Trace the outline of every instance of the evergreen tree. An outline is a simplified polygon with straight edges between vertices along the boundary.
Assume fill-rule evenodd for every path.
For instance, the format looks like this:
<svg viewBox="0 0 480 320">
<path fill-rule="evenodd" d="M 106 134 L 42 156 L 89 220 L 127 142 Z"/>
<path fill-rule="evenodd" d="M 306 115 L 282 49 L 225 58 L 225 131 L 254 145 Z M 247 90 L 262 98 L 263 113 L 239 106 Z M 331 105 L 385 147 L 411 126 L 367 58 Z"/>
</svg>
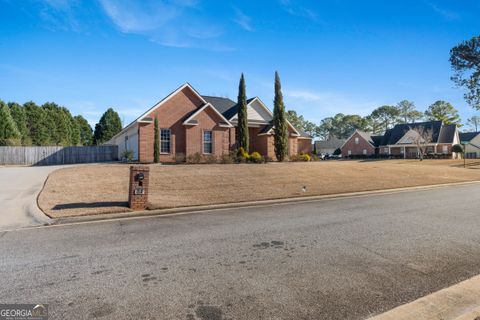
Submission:
<svg viewBox="0 0 480 320">
<path fill-rule="evenodd" d="M 9 105 L 10 112 L 14 120 L 21 135 L 21 141 L 22 145 L 31 145 L 32 141 L 29 135 L 29 131 L 27 127 L 27 122 L 25 108 L 24 108 L 20 105 L 17 103 L 11 102 L 7 104 Z"/>
<path fill-rule="evenodd" d="M 159 134 L 160 134 L 159 130 L 158 121 L 157 117 L 155 117 L 154 122 L 154 161 L 155 163 L 159 163 L 160 161 L 160 143 Z"/>
<path fill-rule="evenodd" d="M 94 144 L 99 145 L 109 140 L 116 134 L 122 130 L 122 126 L 120 118 L 117 112 L 116 112 L 110 107 L 102 116 L 99 121 L 95 126 L 94 139 Z"/>
<path fill-rule="evenodd" d="M 425 111 L 425 115 L 427 119 L 433 121 L 438 120 L 443 121 L 444 124 L 455 124 L 460 127 L 461 125 L 461 120 L 457 110 L 449 102 L 443 101 L 437 101 L 429 106 L 427 110 Z"/>
<path fill-rule="evenodd" d="M 275 74 L 275 89 L 274 106 L 273 115 L 274 137 L 274 144 L 275 154 L 278 161 L 284 161 L 288 154 L 288 126 L 286 116 L 285 108 L 283 100 L 283 96 L 281 90 L 281 85 L 279 76 L 277 71 Z"/>
<path fill-rule="evenodd" d="M 71 145 L 75 146 L 80 145 L 80 128 L 68 109 L 64 107 L 61 107 L 60 110 L 64 115 L 64 117 L 67 123 L 68 141 L 69 145 Z"/>
<path fill-rule="evenodd" d="M 17 145 L 21 143 L 21 135 L 12 116 L 11 115 L 9 107 L 2 101 L 0 99 L 0 145 Z"/>
<path fill-rule="evenodd" d="M 70 128 L 71 123 L 67 115 L 61 107 L 56 104 L 51 102 L 48 102 L 42 105 L 42 107 L 45 111 L 46 116 L 45 123 L 48 129 L 50 140 L 49 138 L 51 144 L 58 145 L 66 146 L 71 144 L 70 137 Z"/>
<path fill-rule="evenodd" d="M 47 122 L 47 118 L 46 113 L 44 109 L 39 107 L 33 102 L 28 102 L 23 105 L 26 115 L 26 123 L 29 134 L 33 145 L 48 145 L 50 142 Z"/>
<path fill-rule="evenodd" d="M 87 146 L 92 145 L 93 141 L 93 131 L 91 127 L 86 119 L 80 115 L 78 115 L 74 117 L 74 119 L 79 129 L 80 139 L 80 145 Z"/>
<path fill-rule="evenodd" d="M 247 108 L 246 87 L 243 73 L 242 72 L 241 77 L 239 84 L 239 88 L 237 104 L 238 104 L 238 117 L 237 136 L 238 142 L 237 140 L 238 149 L 243 148 L 245 152 L 249 153 L 249 134 L 248 129 Z"/>
</svg>

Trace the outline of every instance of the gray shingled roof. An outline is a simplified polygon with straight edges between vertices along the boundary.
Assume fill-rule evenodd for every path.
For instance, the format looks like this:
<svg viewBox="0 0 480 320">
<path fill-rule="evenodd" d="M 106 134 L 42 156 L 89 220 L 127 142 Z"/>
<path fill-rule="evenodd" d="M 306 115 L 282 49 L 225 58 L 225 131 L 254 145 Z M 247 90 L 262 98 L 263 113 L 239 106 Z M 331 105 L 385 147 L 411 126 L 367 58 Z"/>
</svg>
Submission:
<svg viewBox="0 0 480 320">
<path fill-rule="evenodd" d="M 456 125 L 452 124 L 448 125 L 443 125 L 441 128 L 438 139 L 437 143 L 453 143 L 455 136 L 456 129 Z"/>
<path fill-rule="evenodd" d="M 423 127 L 426 130 L 432 130 L 432 136 L 433 142 L 439 142 L 439 137 L 441 133 L 442 125 L 442 121 L 428 121 L 430 122 L 425 122 L 402 124 L 398 124 L 393 128 L 386 131 L 381 142 L 381 145 L 392 145 L 397 143 L 409 130 Z M 455 132 L 456 131 L 449 127 L 450 128 L 446 128 L 444 133 L 442 133 L 441 139 L 443 143 L 448 143 L 447 141 L 450 137 L 451 139 L 450 143 L 453 142 L 453 137 Z M 453 124 L 453 129 L 456 127 Z"/>
<path fill-rule="evenodd" d="M 212 104 L 214 108 L 215 108 L 228 120 L 232 118 L 237 112 L 238 108 L 237 103 L 228 98 L 211 96 L 205 96 L 201 95 L 207 102 Z M 305 137 L 312 138 L 310 135 L 296 128 L 295 128 L 299 133 L 301 137 Z M 260 133 L 266 133 L 272 128 L 272 124 L 266 126 L 262 129 Z M 247 104 L 248 104 L 258 97 L 253 97 L 246 100 Z"/>
<path fill-rule="evenodd" d="M 333 137 L 327 140 L 315 141 L 315 145 L 317 149 L 335 149 L 339 148 L 344 144 L 346 140 L 344 139 L 339 139 L 335 137 Z"/>
<path fill-rule="evenodd" d="M 468 132 L 464 133 L 460 133 L 460 140 L 463 141 L 470 141 L 478 135 L 480 134 L 480 132 Z"/>
<path fill-rule="evenodd" d="M 237 103 L 228 98 L 220 97 L 206 96 L 202 96 L 207 102 L 212 104 L 226 119 L 229 119 L 233 117 L 237 112 Z"/>
<path fill-rule="evenodd" d="M 377 146 L 376 143 L 377 140 L 378 142 L 378 136 L 374 136 L 370 133 L 362 131 L 357 129 L 356 132 L 363 138 L 367 141 L 373 146 Z"/>
</svg>

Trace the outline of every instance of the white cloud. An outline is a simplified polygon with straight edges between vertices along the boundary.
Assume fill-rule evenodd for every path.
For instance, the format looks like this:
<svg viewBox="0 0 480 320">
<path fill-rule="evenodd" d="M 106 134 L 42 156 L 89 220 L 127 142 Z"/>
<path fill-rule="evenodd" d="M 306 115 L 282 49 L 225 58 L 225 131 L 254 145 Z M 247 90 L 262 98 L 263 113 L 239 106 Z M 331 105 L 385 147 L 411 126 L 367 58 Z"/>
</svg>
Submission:
<svg viewBox="0 0 480 320">
<path fill-rule="evenodd" d="M 318 16 L 316 12 L 311 9 L 305 7 L 297 4 L 298 3 L 294 0 L 280 0 L 280 4 L 283 10 L 290 14 L 290 15 L 302 17 L 307 18 L 313 20 L 317 20 Z"/>
<path fill-rule="evenodd" d="M 75 15 L 75 10 L 79 5 L 78 1 L 72 0 L 42 0 L 43 7 L 39 10 L 39 16 L 45 23 L 44 27 L 52 31 L 69 31 L 80 32 L 82 29 L 80 24 Z"/>
<path fill-rule="evenodd" d="M 232 20 L 236 23 L 243 29 L 250 32 L 254 31 L 254 29 L 251 24 L 251 18 L 245 14 L 239 9 L 238 8 L 234 8 L 236 15 L 236 17 Z"/>
<path fill-rule="evenodd" d="M 457 20 L 460 18 L 458 14 L 452 11 L 441 7 L 436 4 L 429 2 L 427 2 L 427 5 L 435 12 L 440 15 L 447 20 Z"/>
<path fill-rule="evenodd" d="M 159 43 L 166 46 L 179 47 L 199 47 L 214 50 L 228 50 L 228 48 L 219 44 L 213 40 L 223 34 L 223 28 L 213 23 L 208 18 L 202 18 L 201 10 L 197 8 L 197 2 L 190 0 L 173 0 L 160 2 L 149 0 L 140 1 L 128 0 L 100 0 L 100 3 L 105 13 L 116 27 L 122 32 L 147 36 L 151 41 Z"/>
</svg>

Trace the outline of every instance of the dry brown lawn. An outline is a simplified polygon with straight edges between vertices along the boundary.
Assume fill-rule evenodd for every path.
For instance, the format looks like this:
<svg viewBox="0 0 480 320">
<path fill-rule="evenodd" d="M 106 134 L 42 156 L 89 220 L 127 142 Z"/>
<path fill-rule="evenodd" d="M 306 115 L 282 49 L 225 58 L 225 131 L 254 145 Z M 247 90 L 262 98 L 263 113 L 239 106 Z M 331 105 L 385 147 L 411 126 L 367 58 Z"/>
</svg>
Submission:
<svg viewBox="0 0 480 320">
<path fill-rule="evenodd" d="M 342 193 L 467 181 L 480 181 L 480 161 L 470 161 L 467 169 L 463 169 L 463 160 L 426 160 L 422 162 L 414 160 L 385 160 L 381 161 L 326 161 L 306 163 L 289 163 L 210 165 L 151 165 L 149 208 L 153 209 L 270 199 Z M 39 197 L 39 204 L 42 210 L 52 217 L 74 216 L 129 211 L 127 207 L 129 166 L 121 164 L 79 166 L 61 169 L 52 173 Z M 303 186 L 307 186 L 307 192 L 302 191 Z"/>
</svg>

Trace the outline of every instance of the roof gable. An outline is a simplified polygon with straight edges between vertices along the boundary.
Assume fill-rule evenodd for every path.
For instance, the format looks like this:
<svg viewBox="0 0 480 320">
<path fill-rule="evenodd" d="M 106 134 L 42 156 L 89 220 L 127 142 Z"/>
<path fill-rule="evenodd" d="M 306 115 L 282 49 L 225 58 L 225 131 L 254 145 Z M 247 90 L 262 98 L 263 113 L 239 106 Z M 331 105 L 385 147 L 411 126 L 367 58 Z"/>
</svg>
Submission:
<svg viewBox="0 0 480 320">
<path fill-rule="evenodd" d="M 347 138 L 341 146 L 340 148 L 341 148 L 357 134 L 363 139 L 369 143 L 372 147 L 374 147 L 378 146 L 375 141 L 379 142 L 379 138 L 382 136 L 374 136 L 370 133 L 366 132 L 356 129 L 349 138 Z"/>
<path fill-rule="evenodd" d="M 268 123 L 273 120 L 273 116 L 266 106 L 257 98 L 247 100 L 247 118 L 249 121 L 261 123 Z M 232 121 L 238 120 L 238 107 L 235 113 L 230 119 Z"/>
<path fill-rule="evenodd" d="M 432 142 L 437 142 L 442 126 L 442 121 L 430 121 L 426 122 L 403 124 L 398 124 L 394 126 L 394 128 L 387 130 L 382 141 L 382 145 L 392 145 L 397 144 L 400 139 L 405 136 L 406 133 L 413 129 L 417 129 L 422 128 L 425 130 L 432 130 Z"/>
<path fill-rule="evenodd" d="M 197 110 L 191 115 L 183 122 L 183 125 L 198 125 L 198 121 L 194 120 L 199 114 L 203 112 L 208 108 L 212 110 L 221 120 L 222 121 L 218 123 L 219 126 L 226 127 L 233 127 L 233 125 L 210 103 L 208 103 L 203 106 Z"/>
<path fill-rule="evenodd" d="M 158 102 L 145 112 L 129 124 L 118 133 L 110 139 L 113 139 L 122 134 L 131 127 L 136 124 L 140 122 L 148 122 L 143 119 L 148 117 L 149 114 L 157 109 L 162 105 L 168 101 L 177 94 L 183 90 L 188 90 L 192 92 L 194 96 L 198 97 L 200 101 L 206 104 L 208 102 L 187 82 L 179 87 L 164 98 Z"/>
</svg>

